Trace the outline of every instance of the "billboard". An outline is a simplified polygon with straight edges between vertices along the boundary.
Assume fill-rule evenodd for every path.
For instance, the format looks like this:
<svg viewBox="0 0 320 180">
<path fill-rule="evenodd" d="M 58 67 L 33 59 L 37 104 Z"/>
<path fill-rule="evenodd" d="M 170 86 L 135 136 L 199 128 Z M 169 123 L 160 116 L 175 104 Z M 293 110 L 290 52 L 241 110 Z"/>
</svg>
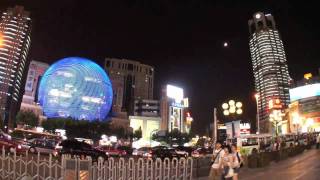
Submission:
<svg viewBox="0 0 320 180">
<path fill-rule="evenodd" d="M 320 96 L 320 83 L 315 83 L 317 84 L 312 84 L 299 87 L 295 88 L 289 90 L 290 96 L 290 100 L 291 102 L 302 99 L 316 96 Z"/>
<path fill-rule="evenodd" d="M 181 103 L 181 102 L 183 99 L 184 94 L 183 89 L 172 85 L 167 85 L 167 97 L 169 97 L 175 99 L 175 100 L 177 103 Z"/>
</svg>

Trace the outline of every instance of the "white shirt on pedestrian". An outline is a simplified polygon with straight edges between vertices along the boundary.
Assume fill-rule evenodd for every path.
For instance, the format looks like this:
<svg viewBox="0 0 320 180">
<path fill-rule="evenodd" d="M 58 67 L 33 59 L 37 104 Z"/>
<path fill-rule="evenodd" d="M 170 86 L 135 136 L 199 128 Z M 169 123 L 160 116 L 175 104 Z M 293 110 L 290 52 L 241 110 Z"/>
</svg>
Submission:
<svg viewBox="0 0 320 180">
<path fill-rule="evenodd" d="M 222 161 L 222 157 L 224 156 L 224 151 L 221 147 L 220 149 L 217 149 L 213 151 L 213 156 L 217 158 L 214 159 L 214 163 L 212 164 L 212 168 L 217 169 L 219 169 L 220 165 Z"/>
</svg>

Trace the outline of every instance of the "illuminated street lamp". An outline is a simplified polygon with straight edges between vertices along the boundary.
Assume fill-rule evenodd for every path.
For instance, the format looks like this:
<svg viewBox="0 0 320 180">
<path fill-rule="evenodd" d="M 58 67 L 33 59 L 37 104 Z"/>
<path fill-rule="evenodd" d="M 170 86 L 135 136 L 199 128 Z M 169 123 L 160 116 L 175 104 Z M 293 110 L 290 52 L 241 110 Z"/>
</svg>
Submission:
<svg viewBox="0 0 320 180">
<path fill-rule="evenodd" d="M 2 33 L 0 31 L 0 47 L 2 47 L 4 43 L 4 38 Z"/>
<path fill-rule="evenodd" d="M 294 126 L 296 130 L 296 134 L 298 134 L 298 127 L 301 123 L 301 119 L 299 113 L 298 112 L 294 112 L 293 114 L 292 112 L 292 123 Z"/>
<path fill-rule="evenodd" d="M 222 106 L 223 110 L 223 114 L 226 116 L 233 115 L 241 115 L 243 112 L 242 108 L 243 104 L 240 102 L 236 102 L 233 100 L 229 100 L 229 102 L 227 103 L 223 103 Z"/>
<path fill-rule="evenodd" d="M 281 121 L 282 123 L 283 118 L 285 115 L 282 111 L 282 105 L 280 99 L 271 99 L 269 102 L 269 112 L 270 110 L 269 120 L 272 124 L 276 130 L 276 136 L 278 136 L 278 126 Z"/>
<path fill-rule="evenodd" d="M 261 133 L 260 132 L 260 125 L 259 110 L 259 100 L 260 96 L 257 92 L 255 95 L 256 103 L 257 112 L 256 116 L 257 124 L 257 134 Z"/>
<path fill-rule="evenodd" d="M 278 136 L 278 127 L 279 123 L 284 119 L 282 118 L 286 115 L 280 111 L 282 110 L 273 110 L 271 114 L 269 116 L 269 121 L 272 123 L 276 130 L 276 136 Z"/>
</svg>

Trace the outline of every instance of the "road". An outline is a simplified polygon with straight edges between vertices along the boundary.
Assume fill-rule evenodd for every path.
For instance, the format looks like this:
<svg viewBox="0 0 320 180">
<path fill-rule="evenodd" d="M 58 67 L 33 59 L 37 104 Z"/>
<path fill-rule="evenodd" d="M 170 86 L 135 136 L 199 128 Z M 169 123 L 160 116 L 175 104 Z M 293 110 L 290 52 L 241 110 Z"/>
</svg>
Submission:
<svg viewBox="0 0 320 180">
<path fill-rule="evenodd" d="M 272 163 L 267 167 L 263 168 L 253 169 L 244 168 L 240 174 L 239 180 L 320 180 L 320 150 L 313 149 L 306 151 L 302 154 L 277 163 Z M 209 179 L 205 177 L 196 179 L 197 180 L 204 180 Z"/>
</svg>

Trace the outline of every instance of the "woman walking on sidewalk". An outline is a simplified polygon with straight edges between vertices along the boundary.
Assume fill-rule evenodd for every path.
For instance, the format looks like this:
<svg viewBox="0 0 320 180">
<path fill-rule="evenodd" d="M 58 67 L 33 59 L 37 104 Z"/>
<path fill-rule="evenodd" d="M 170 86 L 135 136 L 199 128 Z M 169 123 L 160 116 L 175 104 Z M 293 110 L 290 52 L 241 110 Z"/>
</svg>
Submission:
<svg viewBox="0 0 320 180">
<path fill-rule="evenodd" d="M 209 175 L 209 180 L 220 180 L 221 176 L 222 161 L 222 157 L 224 154 L 224 150 L 222 148 L 222 144 L 219 142 L 218 141 L 215 145 L 215 148 L 213 152 L 212 161 L 211 169 Z"/>
<path fill-rule="evenodd" d="M 222 162 L 223 170 L 222 177 L 220 177 L 224 180 L 232 180 L 232 178 L 234 175 L 234 171 L 233 167 L 234 161 L 234 157 L 231 153 L 231 149 L 230 146 L 225 146 L 224 149 L 224 155 L 222 157 Z"/>
<path fill-rule="evenodd" d="M 238 180 L 238 176 L 240 169 L 242 161 L 242 160 L 241 156 L 239 152 L 237 152 L 237 149 L 236 145 L 232 145 L 231 148 L 232 153 L 233 157 L 233 163 L 234 173 L 233 180 Z"/>
</svg>

